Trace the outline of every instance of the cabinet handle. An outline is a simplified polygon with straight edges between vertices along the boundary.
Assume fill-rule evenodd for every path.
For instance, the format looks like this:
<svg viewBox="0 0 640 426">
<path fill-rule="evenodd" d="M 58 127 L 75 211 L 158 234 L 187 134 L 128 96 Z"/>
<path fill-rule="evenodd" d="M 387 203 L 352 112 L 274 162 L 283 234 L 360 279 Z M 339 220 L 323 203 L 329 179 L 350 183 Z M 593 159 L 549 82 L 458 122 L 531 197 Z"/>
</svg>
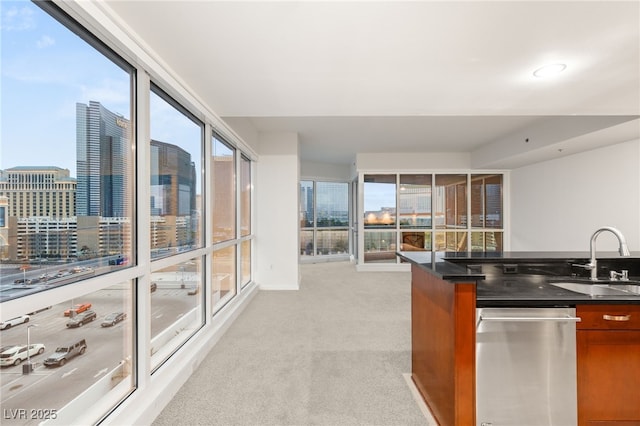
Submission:
<svg viewBox="0 0 640 426">
<path fill-rule="evenodd" d="M 611 321 L 629 321 L 630 319 L 630 315 L 612 315 L 604 314 L 603 317 L 604 320 Z"/>
</svg>

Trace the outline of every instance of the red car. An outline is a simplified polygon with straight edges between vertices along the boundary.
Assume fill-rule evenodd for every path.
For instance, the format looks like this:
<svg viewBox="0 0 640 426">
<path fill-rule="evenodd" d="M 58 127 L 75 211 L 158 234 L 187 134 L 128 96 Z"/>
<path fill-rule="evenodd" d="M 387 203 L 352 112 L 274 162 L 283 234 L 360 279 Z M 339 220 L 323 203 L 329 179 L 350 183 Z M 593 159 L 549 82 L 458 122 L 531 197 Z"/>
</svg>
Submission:
<svg viewBox="0 0 640 426">
<path fill-rule="evenodd" d="M 85 311 L 91 308 L 92 304 L 90 303 L 83 303 L 81 304 L 76 304 L 74 308 L 66 309 L 68 310 L 64 311 L 64 316 L 69 316 L 71 315 L 71 311 L 75 311 L 76 313 L 77 314 Z"/>
</svg>

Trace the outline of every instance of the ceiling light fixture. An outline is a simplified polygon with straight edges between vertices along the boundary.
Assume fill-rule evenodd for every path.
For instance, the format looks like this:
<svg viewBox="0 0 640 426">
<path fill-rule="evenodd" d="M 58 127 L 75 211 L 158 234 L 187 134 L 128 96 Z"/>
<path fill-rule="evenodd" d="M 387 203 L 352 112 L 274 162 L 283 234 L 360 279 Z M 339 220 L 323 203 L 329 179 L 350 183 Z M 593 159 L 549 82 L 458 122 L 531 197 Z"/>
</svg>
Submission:
<svg viewBox="0 0 640 426">
<path fill-rule="evenodd" d="M 534 77 L 543 78 L 552 77 L 558 75 L 566 69 L 566 65 L 561 63 L 557 63 L 553 64 L 549 64 L 539 68 L 533 72 Z"/>
</svg>

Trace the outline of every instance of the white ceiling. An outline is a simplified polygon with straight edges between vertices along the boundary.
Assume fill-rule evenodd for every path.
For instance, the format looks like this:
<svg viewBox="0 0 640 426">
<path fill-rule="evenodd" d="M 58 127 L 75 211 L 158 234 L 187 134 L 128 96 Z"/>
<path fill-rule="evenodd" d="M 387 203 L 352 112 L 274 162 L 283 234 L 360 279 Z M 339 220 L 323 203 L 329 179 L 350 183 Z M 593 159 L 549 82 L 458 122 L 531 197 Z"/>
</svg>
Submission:
<svg viewBox="0 0 640 426">
<path fill-rule="evenodd" d="M 599 124 L 617 131 L 598 130 L 598 140 L 580 145 L 586 129 L 579 125 L 561 136 L 574 151 L 640 137 L 640 119 L 621 130 L 615 125 L 640 116 L 640 1 L 409 1 L 230 1 L 104 0 L 105 7 L 120 17 L 122 26 L 135 34 L 183 80 L 199 98 L 232 126 L 251 124 L 257 131 L 298 131 L 302 160 L 348 164 L 358 152 L 473 152 L 513 136 L 545 129 L 547 120 L 588 116 L 626 116 Z M 534 78 L 532 72 L 542 65 L 556 62 L 568 64 L 566 71 L 552 80 Z"/>
</svg>

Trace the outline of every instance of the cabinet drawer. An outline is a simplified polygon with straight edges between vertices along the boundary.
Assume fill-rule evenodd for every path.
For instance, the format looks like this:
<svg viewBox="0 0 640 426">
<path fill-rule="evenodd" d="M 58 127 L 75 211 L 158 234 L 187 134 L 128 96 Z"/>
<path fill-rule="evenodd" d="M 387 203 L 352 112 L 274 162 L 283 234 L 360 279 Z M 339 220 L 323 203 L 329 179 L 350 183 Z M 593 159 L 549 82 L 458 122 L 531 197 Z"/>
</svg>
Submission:
<svg viewBox="0 0 640 426">
<path fill-rule="evenodd" d="M 576 308 L 576 316 L 582 319 L 577 324 L 577 329 L 606 329 L 633 330 L 640 329 L 640 305 L 578 305 Z"/>
</svg>

